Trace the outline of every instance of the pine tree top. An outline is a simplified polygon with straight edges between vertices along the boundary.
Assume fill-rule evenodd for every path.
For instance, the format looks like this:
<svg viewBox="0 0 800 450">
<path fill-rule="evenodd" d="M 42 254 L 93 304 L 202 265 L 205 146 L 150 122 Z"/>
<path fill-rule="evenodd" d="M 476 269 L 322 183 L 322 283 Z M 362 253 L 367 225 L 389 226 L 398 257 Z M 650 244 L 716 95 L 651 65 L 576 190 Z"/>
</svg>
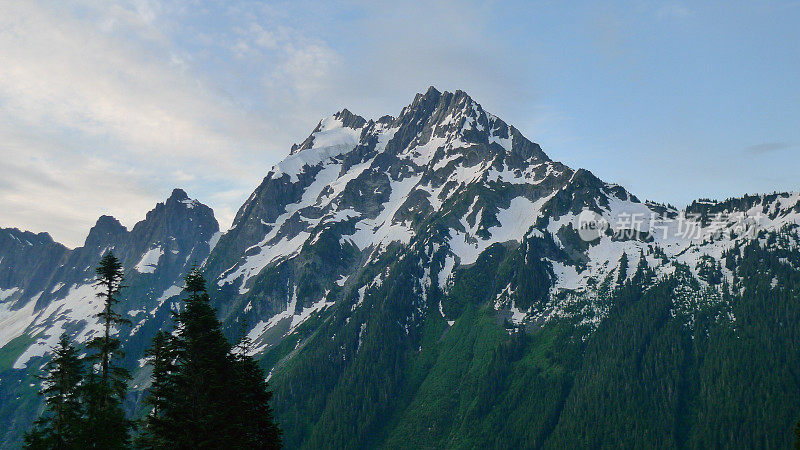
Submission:
<svg viewBox="0 0 800 450">
<path fill-rule="evenodd" d="M 122 265 L 118 258 L 117 259 L 111 250 L 102 257 L 96 270 L 96 274 L 100 280 L 121 281 L 123 276 Z"/>
<path fill-rule="evenodd" d="M 206 281 L 203 276 L 200 270 L 195 265 L 186 276 L 184 280 L 186 285 L 185 290 L 192 294 L 197 294 L 202 292 L 206 292 Z"/>
</svg>

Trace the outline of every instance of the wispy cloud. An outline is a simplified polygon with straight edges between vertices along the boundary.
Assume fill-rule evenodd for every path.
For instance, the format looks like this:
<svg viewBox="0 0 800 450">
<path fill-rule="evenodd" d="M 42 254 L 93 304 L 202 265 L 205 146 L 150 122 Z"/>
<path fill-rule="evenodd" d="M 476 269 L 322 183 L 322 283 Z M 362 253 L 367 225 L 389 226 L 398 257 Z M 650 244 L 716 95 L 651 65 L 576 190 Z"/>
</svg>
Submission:
<svg viewBox="0 0 800 450">
<path fill-rule="evenodd" d="M 4 161 L 0 207 L 4 212 L 0 226 L 16 226 L 49 231 L 68 244 L 78 245 L 99 212 L 111 212 L 130 226 L 177 184 L 205 200 L 218 191 L 229 192 L 222 204 L 213 205 L 223 226 L 230 224 L 236 204 L 246 197 L 270 165 L 286 152 L 290 139 L 299 139 L 296 130 L 268 117 L 275 111 L 283 109 L 287 121 L 295 112 L 285 97 L 271 101 L 259 97 L 251 105 L 241 101 L 264 92 L 255 88 L 249 96 L 231 91 L 237 87 L 231 78 L 255 72 L 248 66 L 252 60 L 264 65 L 258 84 L 270 84 L 272 90 L 310 97 L 319 92 L 338 56 L 322 42 L 308 39 L 284 25 L 271 31 L 255 24 L 266 17 L 226 11 L 236 22 L 220 29 L 191 28 L 196 14 L 215 15 L 215 11 L 187 10 L 178 3 L 146 1 L 118 4 L 88 2 L 70 4 L 46 2 L 8 2 L 0 19 L 0 124 L 0 156 Z M 238 55 L 218 48 L 238 44 L 241 62 L 228 64 Z M 304 120 L 308 132 L 316 118 Z"/>
<path fill-rule="evenodd" d="M 656 17 L 660 19 L 682 19 L 694 16 L 694 11 L 683 4 L 675 2 L 666 2 L 661 4 L 656 11 Z"/>
<path fill-rule="evenodd" d="M 745 148 L 745 152 L 752 154 L 763 154 L 785 149 L 793 147 L 793 144 L 788 142 L 768 142 L 749 146 Z"/>
<path fill-rule="evenodd" d="M 500 100 L 523 99 L 530 93 L 507 88 L 533 75 L 510 46 L 502 45 L 485 29 L 486 8 L 454 8 L 444 1 L 425 4 L 426 13 L 415 7 L 345 2 L 338 5 L 240 2 L 187 4 L 183 2 L 144 0 L 117 3 L 80 0 L 71 3 L 43 0 L 5 3 L 0 23 L 0 159 L 13 162 L 4 165 L 0 196 L 0 226 L 18 226 L 36 231 L 49 231 L 69 245 L 78 245 L 99 213 L 111 213 L 130 226 L 177 184 L 212 206 L 223 227 L 229 225 L 236 210 L 270 167 L 287 153 L 292 142 L 302 140 L 321 116 L 346 106 L 368 116 L 387 113 L 387 97 L 398 109 L 417 92 L 433 84 L 445 89 L 466 89 L 480 98 Z M 318 23 L 302 20 L 309 9 L 317 10 Z M 356 9 L 363 14 L 326 19 L 349 9 Z M 351 52 L 344 56 L 336 46 L 348 40 Z"/>
</svg>

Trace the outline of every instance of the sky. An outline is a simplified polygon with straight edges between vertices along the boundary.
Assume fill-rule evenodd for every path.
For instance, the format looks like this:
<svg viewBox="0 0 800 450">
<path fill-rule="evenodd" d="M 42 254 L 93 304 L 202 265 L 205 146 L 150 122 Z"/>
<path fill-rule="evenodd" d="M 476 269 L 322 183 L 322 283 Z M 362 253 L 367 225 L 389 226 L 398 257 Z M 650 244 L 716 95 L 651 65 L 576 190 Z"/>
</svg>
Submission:
<svg viewBox="0 0 800 450">
<path fill-rule="evenodd" d="M 177 186 L 213 209 L 223 229 L 273 165 L 286 156 L 292 143 L 303 141 L 321 118 L 346 108 L 369 119 L 396 113 L 432 84 L 440 90 L 464 90 L 486 109 L 519 129 L 555 160 L 588 169 L 605 181 L 622 184 L 638 197 L 683 206 L 700 197 L 723 198 L 750 193 L 797 190 L 800 161 L 800 1 L 584 2 L 533 1 L 445 2 L 303 1 L 202 1 L 0 0 L 0 226 L 48 233 L 69 247 L 79 246 L 100 214 L 111 214 L 130 228 Z"/>
</svg>

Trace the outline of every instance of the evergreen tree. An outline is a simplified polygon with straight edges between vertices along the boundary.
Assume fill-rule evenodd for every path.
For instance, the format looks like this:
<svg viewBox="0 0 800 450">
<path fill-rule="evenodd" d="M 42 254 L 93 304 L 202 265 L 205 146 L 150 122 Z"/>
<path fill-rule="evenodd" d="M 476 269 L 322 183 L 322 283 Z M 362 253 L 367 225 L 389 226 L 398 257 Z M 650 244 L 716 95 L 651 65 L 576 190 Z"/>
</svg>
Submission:
<svg viewBox="0 0 800 450">
<path fill-rule="evenodd" d="M 121 404 L 127 392 L 127 381 L 131 378 L 128 370 L 115 364 L 115 359 L 123 357 L 119 339 L 112 336 L 112 327 L 131 323 L 114 310 L 114 305 L 119 302 L 119 293 L 122 288 L 123 274 L 121 262 L 109 251 L 101 260 L 96 270 L 96 286 L 101 289 L 97 296 L 105 301 L 103 310 L 95 316 L 103 323 L 103 335 L 92 339 L 86 347 L 97 352 L 89 358 L 95 363 L 88 377 L 84 392 L 87 424 L 86 431 L 86 440 L 95 448 L 111 449 L 123 448 L 127 445 L 130 424 L 125 417 Z"/>
<path fill-rule="evenodd" d="M 235 353 L 223 333 L 205 286 L 205 281 L 199 270 L 193 269 L 185 278 L 187 296 L 184 309 L 175 314 L 177 329 L 174 335 L 157 335 L 150 353 L 158 356 L 153 358 L 154 371 L 153 384 L 148 401 L 154 408 L 148 421 L 148 432 L 151 436 L 150 441 L 155 448 L 222 448 L 227 446 L 235 448 L 280 448 L 280 432 L 274 423 L 269 402 L 272 394 L 268 391 L 263 372 L 253 359 L 242 352 Z"/>
<path fill-rule="evenodd" d="M 96 315 L 102 322 L 104 326 L 104 336 L 93 339 L 88 347 L 97 349 L 100 368 L 101 381 L 106 384 L 111 384 L 113 376 L 111 368 L 111 360 L 113 355 L 119 352 L 119 340 L 111 337 L 111 330 L 112 326 L 123 324 L 130 324 L 130 321 L 124 318 L 113 310 L 113 306 L 119 302 L 118 296 L 122 288 L 123 274 L 121 262 L 115 257 L 113 253 L 109 251 L 101 260 L 96 270 L 97 277 L 95 285 L 102 290 L 96 295 L 104 300 L 104 310 Z"/>
<path fill-rule="evenodd" d="M 205 281 L 199 271 L 194 269 L 185 278 L 187 297 L 185 301 L 185 308 L 176 315 L 178 328 L 174 341 L 179 368 L 175 376 L 174 398 L 169 408 L 164 411 L 166 420 L 171 424 L 167 440 L 173 442 L 178 447 L 196 448 L 203 446 L 220 447 L 224 442 L 221 429 L 228 425 L 224 419 L 226 406 L 229 401 L 227 387 L 231 380 L 226 376 L 229 365 L 228 357 L 230 350 L 230 346 L 223 334 L 205 287 Z"/>
<path fill-rule="evenodd" d="M 616 284 L 618 288 L 622 286 L 625 282 L 627 278 L 628 260 L 627 253 L 623 252 L 619 261 L 618 271 L 618 275 Z"/>
<path fill-rule="evenodd" d="M 83 378 L 83 362 L 67 335 L 63 334 L 60 338 L 58 346 L 53 349 L 53 358 L 44 366 L 46 374 L 43 378 L 43 388 L 41 393 L 45 398 L 46 413 L 37 421 L 35 429 L 25 435 L 25 448 L 36 449 L 72 449 L 81 448 L 82 406 L 80 399 L 80 385 Z"/>
<path fill-rule="evenodd" d="M 166 434 L 166 429 L 169 425 L 164 417 L 164 411 L 170 407 L 170 394 L 174 389 L 174 375 L 177 367 L 175 363 L 176 354 L 171 334 L 159 329 L 153 339 L 152 347 L 145 352 L 148 362 L 152 367 L 151 386 L 147 391 L 148 396 L 144 400 L 153 408 L 144 422 L 144 432 L 137 440 L 137 446 L 141 448 L 163 448 L 167 446 L 163 438 Z"/>
<path fill-rule="evenodd" d="M 251 349 L 251 341 L 245 335 L 240 342 L 233 357 L 234 379 L 233 385 L 237 398 L 237 404 L 233 421 L 231 440 L 241 447 L 277 449 L 281 447 L 281 431 L 274 421 L 272 409 L 270 403 L 273 394 L 269 390 L 263 371 L 249 354 Z"/>
<path fill-rule="evenodd" d="M 794 443 L 794 447 L 796 450 L 800 450 L 800 422 L 799 422 L 795 425 L 794 432 L 794 439 L 795 437 Z"/>
<path fill-rule="evenodd" d="M 639 261 L 635 272 L 632 278 L 632 284 L 639 287 L 643 286 L 650 281 L 652 276 L 652 272 L 648 265 L 644 252 L 640 251 Z"/>
</svg>

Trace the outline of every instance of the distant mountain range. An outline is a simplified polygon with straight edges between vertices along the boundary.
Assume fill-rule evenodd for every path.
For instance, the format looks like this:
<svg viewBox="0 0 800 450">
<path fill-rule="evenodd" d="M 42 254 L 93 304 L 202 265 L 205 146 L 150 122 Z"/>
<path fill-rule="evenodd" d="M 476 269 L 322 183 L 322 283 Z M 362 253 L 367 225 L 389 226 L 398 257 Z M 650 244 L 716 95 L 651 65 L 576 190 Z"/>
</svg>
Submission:
<svg viewBox="0 0 800 450">
<path fill-rule="evenodd" d="M 85 343 L 98 330 L 93 270 L 103 253 L 112 249 L 124 265 L 127 284 L 120 307 L 134 324 L 119 330 L 134 379 L 128 405 L 133 414 L 142 414 L 141 394 L 150 376 L 142 356 L 156 330 L 171 326 L 171 310 L 180 306 L 182 278 L 194 264 L 202 267 L 229 338 L 250 337 L 275 391 L 275 410 L 289 448 L 454 447 L 485 446 L 515 448 L 607 446 L 709 447 L 772 447 L 789 445 L 800 410 L 800 232 L 800 193 L 746 196 L 722 201 L 700 200 L 683 209 L 642 201 L 622 187 L 551 160 L 541 148 L 460 91 L 443 93 L 431 88 L 394 116 L 369 121 L 345 109 L 319 122 L 311 134 L 272 169 L 239 210 L 230 230 L 221 234 L 211 209 L 177 189 L 129 231 L 112 217 L 101 216 L 82 247 L 71 250 L 42 234 L 0 228 L 0 426 L 7 431 L 1 444 L 14 447 L 39 411 L 36 375 L 62 331 Z"/>
</svg>

